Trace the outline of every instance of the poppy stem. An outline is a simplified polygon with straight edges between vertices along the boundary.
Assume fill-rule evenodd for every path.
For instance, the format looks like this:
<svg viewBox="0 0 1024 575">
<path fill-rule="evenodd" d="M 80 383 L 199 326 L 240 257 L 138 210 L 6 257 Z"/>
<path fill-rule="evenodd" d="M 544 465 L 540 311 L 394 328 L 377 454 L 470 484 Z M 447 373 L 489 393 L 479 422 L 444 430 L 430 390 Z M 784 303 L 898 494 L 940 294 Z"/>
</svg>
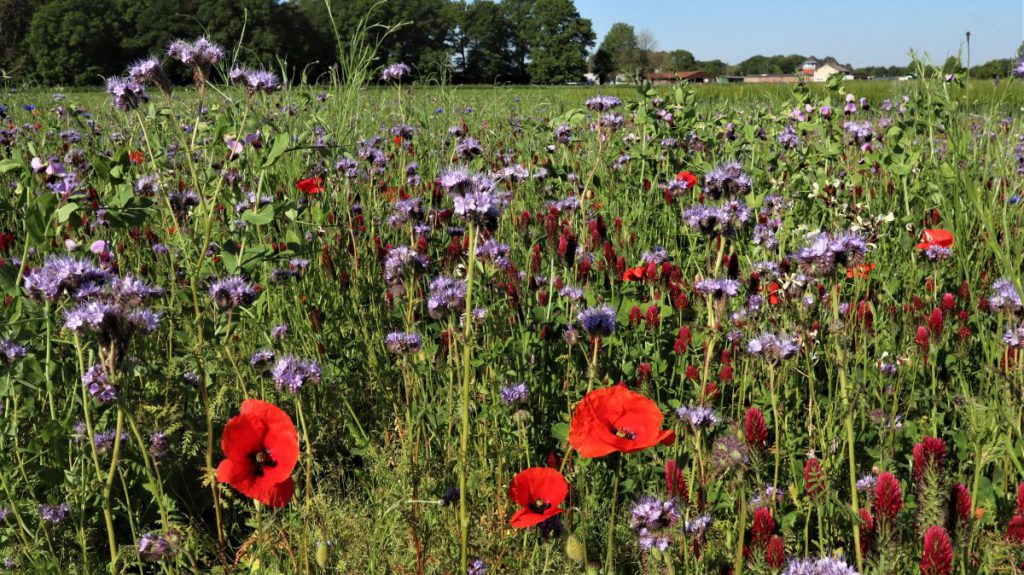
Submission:
<svg viewBox="0 0 1024 575">
<path fill-rule="evenodd" d="M 614 536 L 616 519 L 618 490 L 622 464 L 622 456 L 616 452 L 615 457 L 617 461 L 613 482 L 613 491 L 611 501 L 611 511 L 609 519 L 606 547 L 606 573 L 610 575 L 615 572 L 614 563 Z"/>
<path fill-rule="evenodd" d="M 597 370 L 598 352 L 600 348 L 600 337 L 595 337 L 590 340 L 592 350 L 591 353 L 591 359 L 589 369 L 588 386 L 587 393 L 593 390 L 593 384 L 597 374 Z"/>
<path fill-rule="evenodd" d="M 461 392 L 460 435 L 459 501 L 460 537 L 460 554 L 461 572 L 468 572 L 468 541 L 469 521 L 467 500 L 468 450 L 469 428 L 469 404 L 470 396 L 472 347 L 470 340 L 472 324 L 472 313 L 473 274 L 475 265 L 476 238 L 477 228 L 471 222 L 468 227 L 469 239 L 466 288 L 463 342 L 463 372 Z"/>
<path fill-rule="evenodd" d="M 850 506 L 854 517 L 859 517 L 859 509 L 856 470 L 855 448 L 856 444 L 853 425 L 853 408 L 851 403 L 846 375 L 846 361 L 844 345 L 840 340 L 836 346 L 838 372 L 840 383 L 840 391 L 844 414 L 851 494 Z M 857 567 L 858 572 L 863 572 L 863 562 L 859 521 L 853 521 L 854 548 L 856 553 Z M 833 312 L 836 322 L 840 321 L 839 312 L 839 287 L 837 284 L 833 298 Z"/>
<path fill-rule="evenodd" d="M 301 398 L 296 396 L 297 413 L 302 431 L 304 448 L 306 453 L 305 470 L 305 487 L 304 491 L 305 507 L 304 511 L 307 516 L 306 521 L 303 522 L 302 541 L 302 552 L 304 559 L 304 567 L 307 574 L 310 572 L 310 568 L 308 548 L 308 539 L 309 515 L 311 507 L 311 482 L 313 463 L 313 451 L 303 411 Z"/>
</svg>

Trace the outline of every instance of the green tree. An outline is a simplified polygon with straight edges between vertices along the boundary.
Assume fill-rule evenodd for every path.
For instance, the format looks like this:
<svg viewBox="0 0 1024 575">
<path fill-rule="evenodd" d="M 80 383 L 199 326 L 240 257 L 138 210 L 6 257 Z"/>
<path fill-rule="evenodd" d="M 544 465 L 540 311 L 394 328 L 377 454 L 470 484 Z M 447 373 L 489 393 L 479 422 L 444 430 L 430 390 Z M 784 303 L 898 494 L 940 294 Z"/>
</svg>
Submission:
<svg viewBox="0 0 1024 575">
<path fill-rule="evenodd" d="M 943 73 L 947 74 L 956 73 L 962 73 L 965 69 L 962 64 L 960 58 L 957 56 L 949 56 L 944 63 L 942 69 Z"/>
<path fill-rule="evenodd" d="M 604 69 L 593 73 L 601 75 L 603 79 L 615 72 L 626 74 L 633 77 L 640 63 L 640 52 L 638 46 L 637 36 L 633 27 L 628 24 L 619 22 L 613 24 L 602 41 L 598 49 L 598 53 L 602 53 L 602 59 L 608 60 L 604 62 L 595 62 L 599 64 L 610 64 L 610 69 Z"/>
<path fill-rule="evenodd" d="M 537 0 L 530 14 L 529 57 L 528 70 L 531 82 L 544 84 L 561 83 L 580 80 L 587 69 L 586 56 L 589 48 L 595 44 L 596 40 L 591 21 L 581 17 L 572 0 Z"/>
<path fill-rule="evenodd" d="M 611 54 L 600 48 L 590 57 L 589 64 L 591 73 L 597 76 L 601 83 L 606 83 L 616 70 L 613 59 Z"/>
<path fill-rule="evenodd" d="M 226 47 L 230 53 L 233 48 L 239 48 L 238 56 L 241 61 L 254 65 L 276 66 L 278 58 L 287 61 L 293 57 L 286 50 L 287 46 L 281 25 L 286 19 L 284 7 L 274 0 L 236 0 L 232 2 L 225 2 L 221 0 L 198 0 L 196 19 L 200 22 L 210 38 Z"/>
<path fill-rule="evenodd" d="M 693 67 L 698 70 L 706 72 L 713 75 L 724 75 L 730 72 L 730 66 L 721 60 L 717 59 L 716 60 L 704 61 L 696 61 Z"/>
<path fill-rule="evenodd" d="M 683 71 L 692 70 L 695 66 L 695 59 L 693 54 L 686 50 L 679 49 L 668 52 L 668 58 L 669 68 L 673 71 Z"/>
<path fill-rule="evenodd" d="M 528 83 L 530 79 L 527 64 L 530 48 L 531 31 L 530 26 L 530 14 L 535 0 L 502 0 L 500 4 L 506 20 L 509 25 L 508 49 L 509 59 L 509 78 L 512 83 Z"/>
<path fill-rule="evenodd" d="M 29 54 L 25 40 L 37 3 L 30 0 L 0 0 L 0 70 L 16 80 L 22 80 L 27 68 Z"/>
<path fill-rule="evenodd" d="M 986 79 L 1008 77 L 1012 72 L 1012 70 L 1015 65 L 1015 61 L 1010 59 L 996 59 L 971 68 L 971 77 Z"/>
<path fill-rule="evenodd" d="M 512 27 L 500 5 L 491 0 L 478 0 L 464 6 L 459 26 L 463 35 L 458 56 L 460 61 L 462 81 L 476 83 L 509 82 L 514 74 L 515 62 L 512 53 Z"/>
<path fill-rule="evenodd" d="M 26 41 L 36 77 L 45 84 L 96 84 L 102 81 L 103 77 L 119 73 L 123 67 L 119 49 L 120 25 L 114 3 L 110 0 L 97 0 L 85 2 L 74 0 L 52 0 L 38 8 L 31 19 Z"/>
</svg>

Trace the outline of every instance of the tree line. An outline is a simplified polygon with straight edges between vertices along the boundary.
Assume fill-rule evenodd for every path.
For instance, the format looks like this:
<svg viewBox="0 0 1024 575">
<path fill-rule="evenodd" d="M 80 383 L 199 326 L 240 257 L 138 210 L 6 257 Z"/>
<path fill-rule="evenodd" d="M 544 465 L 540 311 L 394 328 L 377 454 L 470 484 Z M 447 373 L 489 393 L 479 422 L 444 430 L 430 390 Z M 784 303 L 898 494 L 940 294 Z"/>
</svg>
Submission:
<svg viewBox="0 0 1024 575">
<path fill-rule="evenodd" d="M 635 80 L 647 72 L 697 70 L 716 75 L 793 74 L 806 58 L 802 55 L 753 56 L 733 66 L 720 60 L 698 60 L 687 49 L 659 50 L 654 35 L 624 23 L 615 23 L 592 54 L 597 39 L 590 20 L 581 16 L 571 0 L 245 0 L 0 0 L 0 78 L 15 84 L 82 85 L 101 83 L 105 77 L 122 73 L 129 63 L 150 55 L 162 55 L 170 41 L 204 35 L 228 48 L 236 62 L 286 72 L 291 79 L 303 75 L 311 82 L 320 81 L 337 69 L 339 54 L 345 54 L 361 21 L 367 19 L 366 41 L 376 48 L 375 67 L 398 61 L 408 63 L 419 77 L 433 77 L 460 84 L 530 83 L 547 84 L 580 81 L 588 70 L 606 81 L 620 74 Z M 1007 77 L 1016 61 L 1003 58 L 972 67 L 969 75 L 979 78 Z M 912 65 L 858 68 L 859 73 L 868 76 L 898 76 L 914 72 Z M 957 57 L 950 57 L 941 68 L 947 73 L 967 71 Z M 187 70 L 171 68 L 175 82 L 188 82 Z"/>
<path fill-rule="evenodd" d="M 581 80 L 587 71 L 587 53 L 597 40 L 590 20 L 580 16 L 572 0 L 387 0 L 231 0 L 0 0 L 0 71 L 9 82 L 49 85 L 81 85 L 101 83 L 104 77 L 120 74 L 130 62 L 151 55 L 162 55 L 170 41 L 205 36 L 227 48 L 237 62 L 285 71 L 292 77 L 302 74 L 310 81 L 320 81 L 337 66 L 339 53 L 344 54 L 361 22 L 366 18 L 366 43 L 377 48 L 375 66 L 404 61 L 421 77 L 440 77 L 456 83 L 562 83 Z M 177 82 L 187 82 L 186 70 L 178 70 Z"/>
<path fill-rule="evenodd" d="M 613 80 L 617 76 L 624 76 L 633 81 L 650 72 L 670 72 L 699 70 L 715 75 L 726 75 L 791 74 L 799 71 L 808 56 L 798 54 L 765 56 L 761 55 L 752 56 L 734 65 L 727 64 L 720 60 L 697 60 L 691 52 L 680 49 L 664 51 L 658 50 L 653 34 L 645 30 L 637 31 L 632 25 L 620 22 L 612 25 L 595 52 L 590 57 L 589 62 L 592 72 L 605 81 Z M 995 78 L 1009 76 L 1017 61 L 1010 59 L 996 59 L 970 68 L 970 77 L 975 78 Z M 867 66 L 858 68 L 845 64 L 859 75 L 870 77 L 896 77 L 916 73 L 916 67 L 913 61 L 904 66 Z M 957 56 L 949 56 L 941 68 L 943 72 L 965 74 L 968 70 Z M 1018 59 L 1024 54 L 1024 50 L 1018 50 Z M 825 55 L 820 62 L 831 58 Z"/>
</svg>

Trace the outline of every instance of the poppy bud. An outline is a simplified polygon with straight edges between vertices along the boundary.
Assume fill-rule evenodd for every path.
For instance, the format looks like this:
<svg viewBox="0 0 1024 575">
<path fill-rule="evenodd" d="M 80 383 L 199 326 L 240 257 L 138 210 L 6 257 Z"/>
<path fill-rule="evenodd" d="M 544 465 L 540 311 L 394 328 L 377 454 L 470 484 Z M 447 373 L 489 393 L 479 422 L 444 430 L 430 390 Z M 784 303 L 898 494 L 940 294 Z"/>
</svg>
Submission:
<svg viewBox="0 0 1024 575">
<path fill-rule="evenodd" d="M 582 564 L 585 557 L 585 551 L 584 546 L 580 539 L 574 535 L 569 535 L 566 540 L 565 553 L 568 558 L 575 563 Z"/>
</svg>

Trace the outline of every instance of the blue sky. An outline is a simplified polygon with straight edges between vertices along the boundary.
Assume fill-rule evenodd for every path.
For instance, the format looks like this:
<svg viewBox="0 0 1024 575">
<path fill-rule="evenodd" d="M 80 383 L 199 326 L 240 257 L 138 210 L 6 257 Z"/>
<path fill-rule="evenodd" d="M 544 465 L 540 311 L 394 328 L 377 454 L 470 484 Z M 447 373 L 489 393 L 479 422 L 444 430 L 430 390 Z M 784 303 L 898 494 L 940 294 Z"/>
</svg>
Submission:
<svg viewBox="0 0 1024 575">
<path fill-rule="evenodd" d="M 691 51 L 697 59 L 719 59 L 735 64 L 752 55 L 797 54 L 836 57 L 839 61 L 857 66 L 884 65 L 905 65 L 909 60 L 908 51 L 927 52 L 934 62 L 941 63 L 960 49 L 966 31 L 971 31 L 971 65 L 997 58 L 1013 58 L 1024 34 L 1024 0 L 627 0 L 574 0 L 581 15 L 592 20 L 599 43 L 614 22 L 631 23 L 637 31 L 648 29 L 656 36 L 660 50 L 681 48 Z"/>
</svg>

